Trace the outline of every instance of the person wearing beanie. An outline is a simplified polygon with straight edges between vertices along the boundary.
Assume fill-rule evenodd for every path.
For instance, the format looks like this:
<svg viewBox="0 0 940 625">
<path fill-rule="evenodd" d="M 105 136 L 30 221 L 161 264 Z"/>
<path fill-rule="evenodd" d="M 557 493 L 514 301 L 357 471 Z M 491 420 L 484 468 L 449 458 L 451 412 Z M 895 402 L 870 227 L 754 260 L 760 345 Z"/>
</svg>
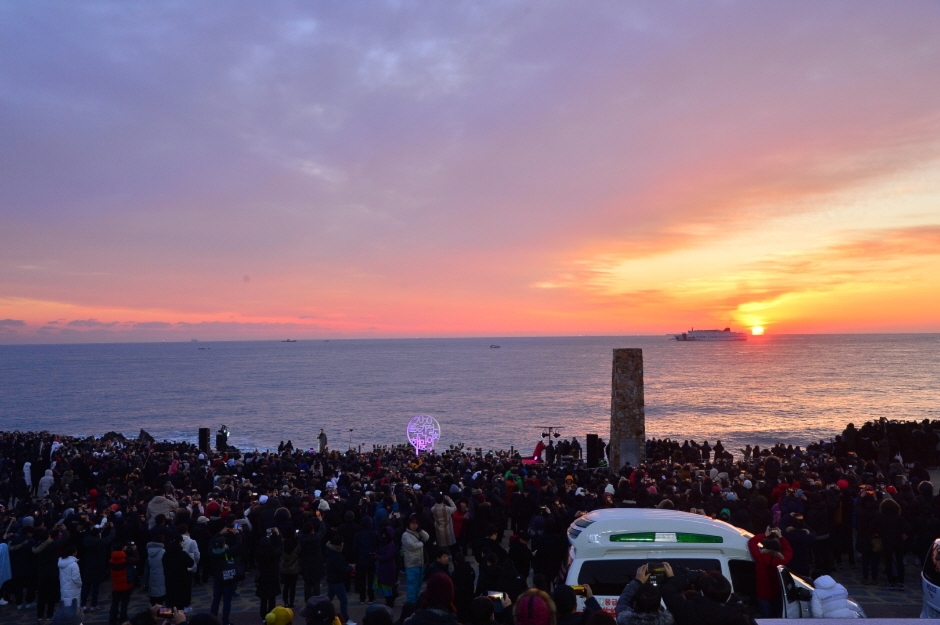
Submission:
<svg viewBox="0 0 940 625">
<path fill-rule="evenodd" d="M 453 604 L 454 598 L 454 586 L 449 576 L 442 573 L 436 573 L 428 581 L 425 592 L 422 596 L 423 600 L 412 616 L 404 622 L 408 625 L 456 625 L 457 620 Z"/>
<path fill-rule="evenodd" d="M 557 625 L 557 614 L 554 602 L 548 594 L 535 588 L 531 588 L 519 597 L 514 610 L 515 625 Z"/>
<path fill-rule="evenodd" d="M 617 625 L 674 625 L 674 618 L 668 610 L 663 610 L 661 606 L 662 593 L 659 588 L 649 583 L 648 565 L 644 564 L 637 569 L 634 579 L 625 587 L 618 600 L 615 609 Z"/>
</svg>

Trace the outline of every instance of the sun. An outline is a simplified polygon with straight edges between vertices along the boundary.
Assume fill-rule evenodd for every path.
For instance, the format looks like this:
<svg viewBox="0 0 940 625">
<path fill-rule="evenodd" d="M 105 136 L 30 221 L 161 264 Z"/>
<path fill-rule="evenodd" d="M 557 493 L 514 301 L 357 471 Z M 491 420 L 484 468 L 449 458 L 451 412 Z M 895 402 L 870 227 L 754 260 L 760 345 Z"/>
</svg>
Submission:
<svg viewBox="0 0 940 625">
<path fill-rule="evenodd" d="M 764 333 L 764 328 L 761 326 L 755 326 L 751 328 L 752 335 L 757 336 L 763 335 Z"/>
</svg>

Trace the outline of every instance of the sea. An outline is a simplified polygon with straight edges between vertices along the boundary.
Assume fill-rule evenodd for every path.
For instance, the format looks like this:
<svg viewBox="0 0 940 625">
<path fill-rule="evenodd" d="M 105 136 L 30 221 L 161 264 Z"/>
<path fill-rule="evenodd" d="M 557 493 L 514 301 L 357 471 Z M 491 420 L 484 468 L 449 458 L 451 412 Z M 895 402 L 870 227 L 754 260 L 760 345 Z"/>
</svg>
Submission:
<svg viewBox="0 0 940 625">
<path fill-rule="evenodd" d="M 406 443 L 406 425 L 414 415 L 432 415 L 442 427 L 437 450 L 460 444 L 470 448 L 531 450 L 547 427 L 559 428 L 564 438 L 596 433 L 606 440 L 609 432 L 612 349 L 627 347 L 643 349 L 647 436 L 720 441 L 732 451 L 749 444 L 769 445 L 779 442 L 803 445 L 838 435 L 849 421 L 858 424 L 883 417 L 900 420 L 940 419 L 940 334 L 882 335 L 769 335 L 742 342 L 714 343 L 677 342 L 665 336 L 268 341 L 0 346 L 0 430 L 41 430 L 82 437 L 116 431 L 135 438 L 142 428 L 158 439 L 197 441 L 199 427 L 230 429 L 230 442 L 242 449 L 270 449 L 290 439 L 296 448 L 314 446 L 320 427 L 326 431 L 332 449 Z"/>
</svg>

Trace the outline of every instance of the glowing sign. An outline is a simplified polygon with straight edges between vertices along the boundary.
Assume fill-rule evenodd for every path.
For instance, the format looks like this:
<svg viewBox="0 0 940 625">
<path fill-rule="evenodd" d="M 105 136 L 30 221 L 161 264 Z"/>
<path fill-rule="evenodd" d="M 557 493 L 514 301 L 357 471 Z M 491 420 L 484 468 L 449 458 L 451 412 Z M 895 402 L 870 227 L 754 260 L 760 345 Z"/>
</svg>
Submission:
<svg viewBox="0 0 940 625">
<path fill-rule="evenodd" d="M 422 451 L 430 451 L 441 435 L 441 429 L 439 424 L 433 417 L 426 415 L 417 415 L 412 418 L 408 424 L 407 429 L 407 436 L 409 441 L 415 448 L 417 455 Z"/>
</svg>

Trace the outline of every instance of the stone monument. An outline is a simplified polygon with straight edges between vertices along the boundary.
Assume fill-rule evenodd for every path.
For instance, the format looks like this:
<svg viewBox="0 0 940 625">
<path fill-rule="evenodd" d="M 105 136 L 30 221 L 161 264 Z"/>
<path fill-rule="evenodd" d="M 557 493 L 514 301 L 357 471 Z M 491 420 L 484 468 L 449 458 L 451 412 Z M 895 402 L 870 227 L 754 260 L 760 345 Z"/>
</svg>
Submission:
<svg viewBox="0 0 940 625">
<path fill-rule="evenodd" d="M 645 410 L 642 350 L 638 348 L 621 348 L 613 350 L 611 412 L 610 433 L 610 452 L 608 460 L 611 471 L 616 474 L 627 461 L 635 467 L 645 459 Z"/>
</svg>

